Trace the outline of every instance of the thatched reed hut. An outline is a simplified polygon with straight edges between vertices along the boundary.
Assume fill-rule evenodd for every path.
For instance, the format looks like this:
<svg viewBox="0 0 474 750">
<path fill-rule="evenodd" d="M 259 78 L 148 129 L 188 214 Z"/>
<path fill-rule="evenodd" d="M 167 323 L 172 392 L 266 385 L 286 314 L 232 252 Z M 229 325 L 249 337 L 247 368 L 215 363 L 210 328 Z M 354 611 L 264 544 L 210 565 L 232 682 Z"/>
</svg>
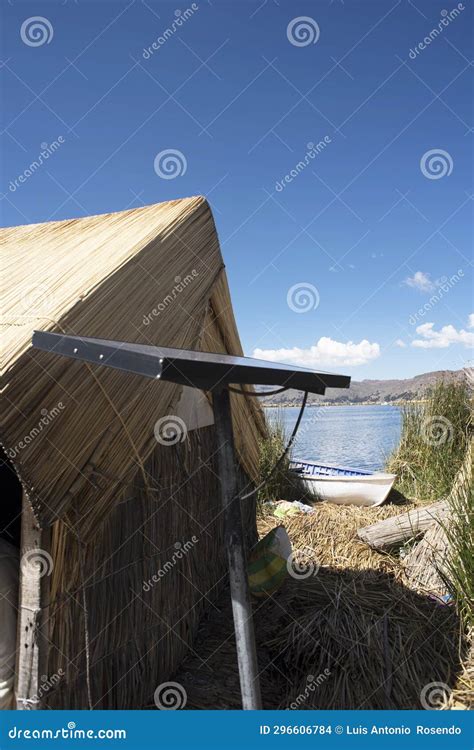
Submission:
<svg viewBox="0 0 474 750">
<path fill-rule="evenodd" d="M 33 329 L 148 344 L 236 354 L 242 353 L 213 217 L 206 201 L 198 196 L 111 214 L 2 230 L 7 286 L 3 311 L 2 409 L 3 485 L 11 487 L 0 511 L 0 531 L 21 549 L 17 690 L 17 707 L 84 708 L 137 708 L 148 704 L 157 686 L 170 678 L 193 643 L 199 621 L 219 593 L 226 575 L 222 520 L 214 458 L 215 442 L 212 414 L 207 396 L 196 390 L 65 359 L 30 348 Z M 264 420 L 255 399 L 232 394 L 234 429 L 242 483 L 251 484 L 257 475 L 259 438 L 264 434 Z M 250 543 L 256 538 L 255 507 L 249 499 L 242 510 Z M 21 536 L 16 527 L 22 517 Z"/>
</svg>

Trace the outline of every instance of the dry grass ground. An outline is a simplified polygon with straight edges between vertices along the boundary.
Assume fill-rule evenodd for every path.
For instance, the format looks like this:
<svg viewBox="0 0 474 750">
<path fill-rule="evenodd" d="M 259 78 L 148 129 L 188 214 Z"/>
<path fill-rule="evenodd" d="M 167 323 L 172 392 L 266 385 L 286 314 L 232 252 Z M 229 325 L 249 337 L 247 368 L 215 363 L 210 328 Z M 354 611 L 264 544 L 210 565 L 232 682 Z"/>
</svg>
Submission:
<svg viewBox="0 0 474 750">
<path fill-rule="evenodd" d="M 263 703 L 264 708 L 331 709 L 365 709 L 474 708 L 474 653 L 467 623 L 472 609 L 472 539 L 469 520 L 472 516 L 472 482 L 469 469 L 465 474 L 466 501 L 451 504 L 451 536 L 452 564 L 439 590 L 423 589 L 408 575 L 403 560 L 415 544 L 415 539 L 387 553 L 373 550 L 357 538 L 357 530 L 449 495 L 461 467 L 468 460 L 470 397 L 466 384 L 454 385 L 439 383 L 422 406 L 404 410 L 401 442 L 390 461 L 390 468 L 399 475 L 398 488 L 405 496 L 393 491 L 383 507 L 338 506 L 316 501 L 313 513 L 293 515 L 281 520 L 272 516 L 264 500 L 289 499 L 288 483 L 294 489 L 287 462 L 260 491 L 259 537 L 283 522 L 295 551 L 304 556 L 306 569 L 294 572 L 271 598 L 253 602 Z M 187 690 L 189 708 L 240 709 L 239 687 L 229 594 L 225 592 L 214 612 L 201 626 L 194 650 L 176 677 Z M 278 421 L 261 452 L 261 476 L 266 476 L 280 454 L 284 443 L 284 432 Z M 446 605 L 438 596 L 449 589 L 454 599 Z"/>
<path fill-rule="evenodd" d="M 454 609 L 408 588 L 399 557 L 373 551 L 354 537 L 358 528 L 408 510 L 414 506 L 389 504 L 380 508 L 357 508 L 318 503 L 313 514 L 294 516 L 284 521 L 294 550 L 303 550 L 308 564 L 309 577 L 289 578 L 281 589 L 270 599 L 254 601 L 254 614 L 264 708 L 333 709 L 415 709 L 423 706 L 423 690 L 432 683 L 446 684 L 439 707 L 445 702 L 468 705 L 471 700 L 467 668 L 462 666 L 463 645 L 460 641 L 460 624 Z M 193 651 L 175 678 L 186 688 L 189 708 L 240 709 L 239 687 L 230 605 L 226 591 L 216 609 L 202 625 Z M 269 515 L 260 517 L 259 531 L 261 537 L 282 521 Z M 464 681 L 461 691 L 451 693 L 460 675 Z"/>
</svg>

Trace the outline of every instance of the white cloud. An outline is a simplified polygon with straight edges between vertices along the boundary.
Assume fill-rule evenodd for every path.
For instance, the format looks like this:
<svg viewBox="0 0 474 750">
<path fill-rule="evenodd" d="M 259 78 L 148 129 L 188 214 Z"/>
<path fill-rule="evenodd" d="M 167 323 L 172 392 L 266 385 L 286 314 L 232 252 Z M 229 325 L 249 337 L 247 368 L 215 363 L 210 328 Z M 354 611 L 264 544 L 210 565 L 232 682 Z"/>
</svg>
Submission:
<svg viewBox="0 0 474 750">
<path fill-rule="evenodd" d="M 404 283 L 409 286 L 423 292 L 429 292 L 433 291 L 436 287 L 435 282 L 434 284 L 428 275 L 421 271 L 416 271 L 414 275 L 405 279 Z"/>
<path fill-rule="evenodd" d="M 474 313 L 471 313 L 468 317 L 468 328 L 474 328 Z"/>
<path fill-rule="evenodd" d="M 306 349 L 298 348 L 269 350 L 256 348 L 252 356 L 258 358 L 273 361 L 288 362 L 299 366 L 316 369 L 322 365 L 337 365 L 354 366 L 364 364 L 380 356 L 380 347 L 378 343 L 371 343 L 365 339 L 357 343 L 350 341 L 346 343 L 335 341 L 328 337 L 321 337 L 316 344 Z"/>
<path fill-rule="evenodd" d="M 400 339 L 398 339 L 395 341 L 395 345 L 398 347 L 402 348 L 406 347 L 406 345 L 404 341 Z"/>
<path fill-rule="evenodd" d="M 454 326 L 450 325 L 443 326 L 439 331 L 434 331 L 434 323 L 426 323 L 416 328 L 416 332 L 421 338 L 412 341 L 412 346 L 419 348 L 446 348 L 453 344 L 462 344 L 466 347 L 470 347 L 474 346 L 474 334 L 463 329 L 457 330 Z M 474 319 L 474 313 L 469 316 L 468 327 L 473 327 Z"/>
</svg>

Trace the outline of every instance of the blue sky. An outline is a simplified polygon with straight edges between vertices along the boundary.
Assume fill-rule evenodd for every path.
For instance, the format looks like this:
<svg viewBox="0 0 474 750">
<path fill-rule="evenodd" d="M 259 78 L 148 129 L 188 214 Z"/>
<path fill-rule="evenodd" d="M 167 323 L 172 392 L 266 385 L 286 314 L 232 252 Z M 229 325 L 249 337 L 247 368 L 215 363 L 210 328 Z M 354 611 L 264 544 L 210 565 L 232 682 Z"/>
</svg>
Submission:
<svg viewBox="0 0 474 750">
<path fill-rule="evenodd" d="M 214 212 L 245 352 L 351 374 L 355 379 L 405 377 L 436 369 L 458 369 L 473 357 L 469 347 L 474 338 L 472 292 L 472 3 L 419 0 L 218 1 L 189 3 L 64 0 L 31 2 L 3 2 L 2 100 L 2 224 L 11 225 L 54 220 L 119 210 L 195 194 L 206 194 Z M 25 180 L 18 179 L 46 145 L 56 144 L 46 163 Z M 172 150 L 169 161 L 156 155 Z M 31 18 L 42 18 L 33 29 Z"/>
</svg>

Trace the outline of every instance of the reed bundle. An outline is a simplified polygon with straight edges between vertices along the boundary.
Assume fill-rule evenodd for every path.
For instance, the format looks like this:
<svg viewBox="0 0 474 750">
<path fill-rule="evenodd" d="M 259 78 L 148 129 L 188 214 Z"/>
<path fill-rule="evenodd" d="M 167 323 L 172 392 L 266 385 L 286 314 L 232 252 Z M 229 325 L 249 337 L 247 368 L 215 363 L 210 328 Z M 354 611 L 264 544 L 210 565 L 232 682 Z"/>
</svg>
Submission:
<svg viewBox="0 0 474 750">
<path fill-rule="evenodd" d="M 215 438 L 213 426 L 189 431 L 184 442 L 173 446 L 157 444 L 154 428 L 159 417 L 175 414 L 182 387 L 71 360 L 30 348 L 33 329 L 123 341 L 242 355 L 242 351 L 214 223 L 207 201 L 199 197 L 94 217 L 2 230 L 1 239 L 7 260 L 4 278 L 8 285 L 3 301 L 4 357 L 2 362 L 3 418 L 2 441 L 41 526 L 51 526 L 52 575 L 47 614 L 48 675 L 63 675 L 58 685 L 43 697 L 48 708 L 140 708 L 159 683 L 168 679 L 193 644 L 199 621 L 220 592 L 226 573 L 221 510 L 215 461 Z M 246 488 L 258 475 L 259 441 L 266 428 L 257 400 L 232 393 L 233 417 L 241 485 Z M 256 539 L 255 501 L 245 502 L 244 518 L 249 544 Z M 185 555 L 177 554 L 192 541 Z"/>
<path fill-rule="evenodd" d="M 274 646 L 281 652 L 281 668 L 292 666 L 294 681 L 283 702 L 288 705 L 305 692 L 309 675 L 328 675 L 310 694 L 302 707 L 337 709 L 387 709 L 420 708 L 423 688 L 433 682 L 453 683 L 459 664 L 457 645 L 458 622 L 453 610 L 418 595 L 385 574 L 364 571 L 337 573 L 330 569 L 320 569 L 316 577 L 296 583 L 291 601 L 291 620 L 283 630 L 275 636 Z"/>
<path fill-rule="evenodd" d="M 474 710 L 474 631 L 471 630 L 467 636 L 467 640 L 470 645 L 468 652 L 462 663 L 460 672 L 457 677 L 456 683 L 453 690 L 447 697 L 445 708 L 451 709 L 454 708 L 460 708 Z"/>
<path fill-rule="evenodd" d="M 317 575 L 301 581 L 291 580 L 270 600 L 254 604 L 254 612 L 264 709 L 382 709 L 421 708 L 422 688 L 433 682 L 442 682 L 452 687 L 460 667 L 457 644 L 458 624 L 454 610 L 418 595 L 385 573 L 320 568 Z M 194 646 L 200 658 L 190 655 L 176 675 L 188 693 L 188 708 L 208 708 L 235 709 L 240 708 L 238 678 L 230 612 L 223 603 L 223 611 L 217 618 L 214 614 Z"/>
<path fill-rule="evenodd" d="M 301 514 L 285 518 L 284 523 L 294 550 L 307 550 L 322 565 L 343 570 L 347 568 L 374 569 L 392 573 L 398 575 L 399 563 L 397 558 L 389 554 L 381 555 L 356 538 L 356 534 L 359 528 L 367 523 L 374 523 L 400 514 L 402 508 L 397 505 L 389 504 L 378 507 L 363 507 L 334 505 L 329 503 L 316 503 L 313 507 L 313 513 L 307 515 Z M 259 519 L 259 531 L 262 536 L 283 521 L 268 514 Z M 403 511 L 416 507 L 410 504 L 402 505 Z"/>
<path fill-rule="evenodd" d="M 84 539 L 91 536 L 114 503 L 119 487 L 135 465 L 143 472 L 143 462 L 155 447 L 154 426 L 159 417 L 172 413 L 181 391 L 180 387 L 70 360 L 30 348 L 33 329 L 148 344 L 242 354 L 212 214 L 204 198 L 191 198 L 107 215 L 3 230 L 1 238 L 6 258 L 4 278 L 8 283 L 3 302 L 4 354 L 2 365 L 2 388 L 5 392 L 4 402 L 3 441 L 41 524 L 49 525 L 73 508 L 79 508 Z M 263 430 L 263 418 L 252 400 L 241 396 L 235 411 L 236 442 L 240 460 L 248 475 L 255 479 L 258 469 L 258 436 Z M 35 437 L 25 443 L 25 438 L 34 432 Z M 47 424 L 37 427 L 45 415 Z"/>
<path fill-rule="evenodd" d="M 91 544 L 84 548 L 84 568 L 81 572 L 78 540 L 63 522 L 57 522 L 53 529 L 52 555 L 54 560 L 49 611 L 51 647 L 49 661 L 49 674 L 64 673 L 64 677 L 47 699 L 49 708 L 86 708 L 88 704 L 85 632 L 86 616 L 83 606 L 82 591 L 86 593 L 92 702 L 96 709 L 142 708 L 159 684 L 169 679 L 193 644 L 199 623 L 205 612 L 213 608 L 226 579 L 226 561 L 223 543 L 223 522 L 216 468 L 214 464 L 215 440 L 212 426 L 189 434 L 186 447 L 158 446 L 146 464 L 147 486 L 139 474 L 123 500 L 114 507 Z M 247 501 L 243 511 L 248 543 L 253 544 L 256 538 L 254 502 Z M 248 478 L 241 472 L 240 479 L 244 486 Z"/>
<path fill-rule="evenodd" d="M 289 578 L 282 589 L 268 600 L 253 602 L 264 708 L 333 709 L 410 709 L 422 707 L 422 690 L 432 682 L 441 682 L 447 686 L 447 697 L 456 685 L 457 675 L 464 675 L 463 696 L 466 701 L 469 690 L 467 670 L 461 664 L 465 644 L 459 640 L 460 625 L 456 610 L 409 588 L 399 557 L 372 550 L 355 538 L 358 527 L 401 513 L 401 506 L 391 505 L 374 508 L 347 507 L 321 503 L 315 505 L 315 514 L 291 516 L 284 521 L 294 550 L 303 550 L 309 566 L 314 564 L 314 574 L 303 580 Z M 188 693 L 188 708 L 240 708 L 239 687 L 230 609 L 225 598 L 219 601 L 219 612 L 212 611 L 202 627 L 194 648 L 200 658 L 189 654 L 176 676 Z M 282 520 L 267 516 L 259 519 L 259 530 L 261 537 Z"/>
<path fill-rule="evenodd" d="M 402 428 L 400 442 L 388 460 L 386 470 L 398 475 L 396 488 L 407 497 L 416 498 L 417 502 L 431 503 L 449 495 L 454 479 L 462 464 L 469 441 L 469 435 L 472 416 L 472 388 L 466 373 L 466 378 L 458 382 L 440 379 L 425 394 L 425 399 L 422 403 L 405 405 L 402 409 Z"/>
</svg>

